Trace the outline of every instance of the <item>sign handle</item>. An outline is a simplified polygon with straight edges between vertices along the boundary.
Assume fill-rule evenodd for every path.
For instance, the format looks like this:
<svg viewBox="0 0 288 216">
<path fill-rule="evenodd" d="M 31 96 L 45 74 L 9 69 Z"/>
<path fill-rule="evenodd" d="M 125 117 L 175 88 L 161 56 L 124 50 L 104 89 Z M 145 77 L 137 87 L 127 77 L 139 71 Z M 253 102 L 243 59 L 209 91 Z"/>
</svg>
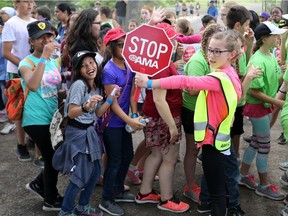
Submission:
<svg viewBox="0 0 288 216">
<path fill-rule="evenodd" d="M 138 102 L 140 94 L 141 88 L 137 86 L 135 86 L 134 99 L 135 102 Z M 140 71 L 140 73 L 145 74 L 145 68 L 141 68 Z"/>
</svg>

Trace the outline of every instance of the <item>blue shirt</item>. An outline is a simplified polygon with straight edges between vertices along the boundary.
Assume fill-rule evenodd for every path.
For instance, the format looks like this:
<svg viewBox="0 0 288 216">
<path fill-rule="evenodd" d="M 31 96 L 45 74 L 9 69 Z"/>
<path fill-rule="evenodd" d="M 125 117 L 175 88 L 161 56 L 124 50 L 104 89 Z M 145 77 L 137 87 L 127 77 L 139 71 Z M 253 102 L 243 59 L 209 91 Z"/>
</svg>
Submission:
<svg viewBox="0 0 288 216">
<path fill-rule="evenodd" d="M 121 97 L 119 105 L 124 112 L 128 115 L 129 114 L 130 100 L 130 95 L 133 83 L 133 79 L 135 75 L 129 68 L 128 70 L 128 65 L 126 65 L 126 69 L 123 70 L 116 65 L 114 63 L 112 60 L 109 60 L 105 66 L 102 73 L 102 84 L 105 85 L 115 84 L 122 88 L 121 91 Z M 116 127 L 114 128 L 124 127 L 126 123 L 120 118 L 116 115 L 114 113 L 109 122 L 109 127 Z M 125 87 L 127 81 L 127 85 L 126 90 Z M 124 88 L 125 92 L 123 94 Z M 118 97 L 118 101 L 119 103 L 119 99 Z M 129 77 L 126 76 L 128 75 Z"/>
<path fill-rule="evenodd" d="M 217 7 L 213 6 L 212 6 L 208 8 L 207 12 L 210 16 L 214 16 L 212 17 L 217 18 L 218 14 L 218 10 Z"/>
<path fill-rule="evenodd" d="M 0 34 L 0 80 L 4 80 L 7 81 L 8 79 L 8 73 L 6 72 L 7 66 L 7 61 L 2 55 L 2 34 Z"/>
</svg>

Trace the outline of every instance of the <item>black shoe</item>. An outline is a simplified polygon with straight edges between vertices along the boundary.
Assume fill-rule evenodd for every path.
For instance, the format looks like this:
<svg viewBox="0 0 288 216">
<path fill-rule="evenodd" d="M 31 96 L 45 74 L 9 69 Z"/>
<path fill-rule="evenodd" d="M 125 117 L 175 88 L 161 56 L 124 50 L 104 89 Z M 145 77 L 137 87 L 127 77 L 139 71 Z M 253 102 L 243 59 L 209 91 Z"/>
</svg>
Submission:
<svg viewBox="0 0 288 216">
<path fill-rule="evenodd" d="M 44 190 L 38 186 L 39 185 L 35 182 L 33 181 L 27 184 L 26 185 L 26 189 L 31 192 L 33 193 L 43 200 L 44 198 Z"/>
<path fill-rule="evenodd" d="M 19 161 L 23 162 L 27 162 L 32 160 L 32 159 L 26 147 L 26 145 L 19 145 L 18 143 L 17 147 L 16 154 L 18 158 Z"/>
<path fill-rule="evenodd" d="M 238 205 L 234 207 L 228 209 L 228 213 L 227 216 L 244 216 L 245 214 L 245 212 L 241 209 L 240 205 Z"/>
<path fill-rule="evenodd" d="M 248 136 L 250 137 L 243 137 L 243 140 L 247 142 L 247 143 L 251 143 L 252 137 L 253 136 Z"/>
<path fill-rule="evenodd" d="M 277 140 L 278 140 L 278 144 L 283 145 L 287 144 L 287 142 L 284 136 L 284 133 L 281 133 L 281 134 Z"/>
<path fill-rule="evenodd" d="M 39 157 L 35 159 L 33 164 L 38 167 L 42 169 L 44 169 L 44 161 L 42 156 L 39 156 Z"/>
<path fill-rule="evenodd" d="M 45 211 L 60 211 L 61 209 L 62 204 L 63 200 L 63 197 L 59 195 L 58 195 L 55 201 L 53 202 L 44 202 L 42 209 Z"/>
<path fill-rule="evenodd" d="M 197 211 L 200 213 L 206 213 L 211 212 L 211 204 L 209 203 L 200 203 L 202 204 L 198 204 Z"/>
</svg>

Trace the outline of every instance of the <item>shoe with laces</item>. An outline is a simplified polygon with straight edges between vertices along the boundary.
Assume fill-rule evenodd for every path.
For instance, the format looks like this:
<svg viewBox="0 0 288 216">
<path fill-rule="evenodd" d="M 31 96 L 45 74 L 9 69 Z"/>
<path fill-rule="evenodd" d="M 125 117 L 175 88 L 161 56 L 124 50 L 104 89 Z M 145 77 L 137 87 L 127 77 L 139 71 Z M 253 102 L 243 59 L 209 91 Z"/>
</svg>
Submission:
<svg viewBox="0 0 288 216">
<path fill-rule="evenodd" d="M 287 205 L 280 211 L 280 215 L 283 216 L 288 216 L 288 205 Z"/>
<path fill-rule="evenodd" d="M 288 186 L 288 179 L 287 172 L 285 172 L 280 176 L 279 180 L 284 186 Z"/>
<path fill-rule="evenodd" d="M 27 184 L 26 185 L 26 189 L 31 192 L 38 196 L 42 201 L 44 198 L 44 189 L 39 187 L 39 185 L 34 181 L 31 182 Z"/>
<path fill-rule="evenodd" d="M 258 185 L 255 181 L 254 178 L 254 176 L 253 175 L 249 175 L 245 176 L 242 176 L 240 177 L 240 181 L 238 183 L 239 185 L 247 187 L 247 188 L 252 190 L 256 190 L 256 189 Z"/>
<path fill-rule="evenodd" d="M 135 195 L 134 195 L 130 193 L 124 192 L 125 193 L 121 193 L 114 196 L 115 203 L 116 202 L 135 202 Z"/>
<path fill-rule="evenodd" d="M 174 195 L 170 200 L 162 201 L 160 199 L 160 203 L 157 206 L 158 209 L 172 212 L 177 213 L 181 213 L 185 212 L 190 208 L 189 204 L 186 203 L 181 201 L 177 198 Z"/>
<path fill-rule="evenodd" d="M 184 188 L 184 190 L 183 195 L 188 198 L 192 200 L 193 201 L 198 203 L 199 201 L 199 197 L 201 189 L 195 184 L 191 187 L 193 188 L 190 188 L 186 185 Z"/>
<path fill-rule="evenodd" d="M 3 128 L 0 132 L 1 134 L 6 135 L 12 132 L 16 129 L 16 124 L 14 123 L 9 123 L 9 122 L 5 124 Z"/>
<path fill-rule="evenodd" d="M 99 204 L 99 208 L 105 212 L 111 215 L 115 216 L 119 216 L 124 214 L 124 213 L 123 209 L 118 206 L 115 202 L 107 200 L 102 200 L 101 204 Z"/>
<path fill-rule="evenodd" d="M 77 210 L 79 209 L 78 205 L 74 210 L 74 213 L 78 216 L 102 216 L 103 214 L 103 213 L 100 209 L 96 208 L 92 208 L 90 205 L 86 205 L 83 209 L 82 211 Z"/>
<path fill-rule="evenodd" d="M 19 161 L 24 162 L 28 162 L 32 160 L 31 156 L 30 155 L 28 150 L 27 149 L 26 145 L 19 145 L 18 143 L 17 147 L 16 154 Z"/>
<path fill-rule="evenodd" d="M 39 156 L 39 157 L 35 159 L 33 164 L 38 167 L 42 169 L 44 169 L 44 161 L 42 156 Z"/>
<path fill-rule="evenodd" d="M 144 195 L 139 192 L 135 198 L 135 202 L 139 204 L 152 203 L 159 203 L 160 201 L 160 196 L 161 198 L 160 194 L 153 190 L 151 190 L 153 191 L 149 193 L 145 195 Z"/>
<path fill-rule="evenodd" d="M 198 212 L 201 213 L 206 213 L 211 212 L 211 204 L 209 203 L 204 203 L 200 201 L 198 204 L 197 209 Z"/>
<path fill-rule="evenodd" d="M 287 171 L 288 169 L 288 161 L 280 163 L 279 164 L 279 168 L 282 170 Z"/>
<path fill-rule="evenodd" d="M 51 202 L 49 202 L 45 201 L 42 208 L 45 211 L 60 211 L 61 209 L 62 204 L 63 200 L 63 197 L 59 195 L 58 195 L 55 201 Z"/>
<path fill-rule="evenodd" d="M 255 193 L 260 196 L 268 198 L 274 200 L 279 201 L 284 200 L 285 196 L 277 187 L 271 184 L 270 185 L 264 186 L 259 185 L 256 190 Z"/>
<path fill-rule="evenodd" d="M 283 145 L 285 145 L 287 142 L 284 136 L 284 133 L 280 133 L 282 134 L 278 137 L 277 141 L 278 139 L 278 144 Z"/>
<path fill-rule="evenodd" d="M 240 205 L 239 205 L 232 207 L 228 209 L 228 211 L 227 216 L 244 216 L 245 214 L 245 212 L 241 209 Z"/>
<path fill-rule="evenodd" d="M 142 184 L 141 183 L 141 179 L 139 177 L 139 173 L 137 169 L 133 169 L 129 168 L 127 174 L 128 180 L 131 184 L 136 185 Z"/>
</svg>

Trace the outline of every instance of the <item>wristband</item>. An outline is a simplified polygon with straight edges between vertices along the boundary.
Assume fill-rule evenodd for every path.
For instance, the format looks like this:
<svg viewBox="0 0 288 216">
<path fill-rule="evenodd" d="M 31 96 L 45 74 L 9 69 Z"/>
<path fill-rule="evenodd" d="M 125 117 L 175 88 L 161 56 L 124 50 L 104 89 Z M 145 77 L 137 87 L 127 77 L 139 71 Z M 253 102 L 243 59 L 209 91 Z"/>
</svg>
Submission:
<svg viewBox="0 0 288 216">
<path fill-rule="evenodd" d="M 133 113 L 132 115 L 131 113 L 131 118 L 137 118 L 138 116 L 138 114 L 137 113 Z"/>
<path fill-rule="evenodd" d="M 110 104 L 111 106 L 113 104 L 113 100 L 108 97 L 106 100 L 106 102 Z"/>
<path fill-rule="evenodd" d="M 81 108 L 83 113 L 88 113 L 88 111 L 84 108 L 86 107 L 84 107 L 86 103 L 83 103 L 81 106 Z"/>
<path fill-rule="evenodd" d="M 47 62 L 48 61 L 44 58 L 40 58 L 39 63 L 41 63 L 46 64 Z"/>
<path fill-rule="evenodd" d="M 152 89 L 152 80 L 150 78 L 147 82 L 147 89 Z"/>
</svg>

